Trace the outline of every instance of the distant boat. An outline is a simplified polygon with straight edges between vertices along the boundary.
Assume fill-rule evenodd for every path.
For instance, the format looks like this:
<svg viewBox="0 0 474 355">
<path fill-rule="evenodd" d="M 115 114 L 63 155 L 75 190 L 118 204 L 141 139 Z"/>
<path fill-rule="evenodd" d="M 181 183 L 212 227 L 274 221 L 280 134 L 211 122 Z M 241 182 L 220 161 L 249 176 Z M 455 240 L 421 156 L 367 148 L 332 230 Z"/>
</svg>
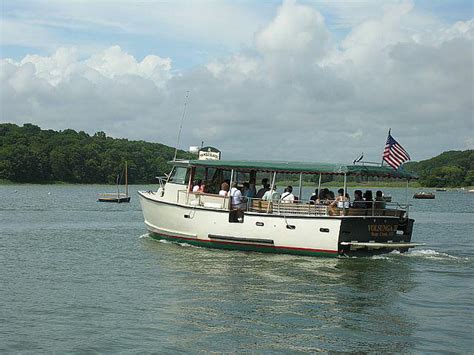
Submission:
<svg viewBox="0 0 474 355">
<path fill-rule="evenodd" d="M 445 192 L 448 190 L 445 188 L 437 188 L 436 191 Z"/>
<path fill-rule="evenodd" d="M 117 192 L 115 193 L 105 193 L 99 194 L 98 198 L 98 202 L 105 202 L 122 203 L 126 203 L 130 202 L 130 197 L 128 191 L 128 179 L 127 162 L 125 162 L 125 193 L 120 192 L 119 183 L 120 185 L 120 175 L 118 175 L 117 180 Z"/>
<path fill-rule="evenodd" d="M 435 194 L 433 193 L 419 192 L 421 193 L 415 193 L 413 197 L 415 199 L 435 199 Z"/>
</svg>

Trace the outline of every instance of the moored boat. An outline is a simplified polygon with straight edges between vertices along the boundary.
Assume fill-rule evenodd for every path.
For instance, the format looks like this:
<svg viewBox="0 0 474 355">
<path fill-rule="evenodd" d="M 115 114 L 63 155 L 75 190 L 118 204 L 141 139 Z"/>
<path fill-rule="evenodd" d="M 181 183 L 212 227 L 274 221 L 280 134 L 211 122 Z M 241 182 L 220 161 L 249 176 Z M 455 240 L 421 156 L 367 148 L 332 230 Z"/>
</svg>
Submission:
<svg viewBox="0 0 474 355">
<path fill-rule="evenodd" d="M 383 166 L 370 166 L 285 162 L 256 161 L 192 160 L 172 161 L 173 169 L 167 179 L 160 179 L 160 186 L 157 191 L 140 191 L 139 195 L 146 226 L 152 238 L 188 243 L 193 245 L 216 248 L 281 253 L 330 256 L 386 253 L 395 250 L 404 252 L 420 244 L 411 242 L 414 220 L 409 217 L 409 204 L 368 202 L 362 207 L 343 202 L 331 205 L 302 200 L 302 176 L 306 174 L 321 175 L 339 175 L 344 177 L 344 196 L 346 191 L 346 178 L 352 176 L 370 176 L 411 180 L 418 178 L 410 173 Z M 288 203 L 275 195 L 268 200 L 250 197 L 238 205 L 234 205 L 237 188 L 252 185 L 264 177 L 271 182 L 269 190 L 273 191 L 278 174 L 297 174 L 300 179 L 300 188 L 294 201 Z M 219 194 L 222 182 L 237 186 L 231 196 Z M 205 187 L 204 192 L 194 189 L 193 184 L 198 179 Z"/>
<path fill-rule="evenodd" d="M 413 196 L 414 199 L 435 199 L 435 195 L 434 193 L 420 192 L 419 193 L 415 193 Z"/>
<path fill-rule="evenodd" d="M 102 193 L 98 195 L 98 202 L 124 203 L 126 203 L 130 202 L 131 197 L 129 196 L 128 189 L 128 173 L 127 162 L 125 162 L 124 177 L 125 175 L 125 193 L 120 192 L 120 175 L 117 176 L 117 192 L 113 193 Z"/>
</svg>

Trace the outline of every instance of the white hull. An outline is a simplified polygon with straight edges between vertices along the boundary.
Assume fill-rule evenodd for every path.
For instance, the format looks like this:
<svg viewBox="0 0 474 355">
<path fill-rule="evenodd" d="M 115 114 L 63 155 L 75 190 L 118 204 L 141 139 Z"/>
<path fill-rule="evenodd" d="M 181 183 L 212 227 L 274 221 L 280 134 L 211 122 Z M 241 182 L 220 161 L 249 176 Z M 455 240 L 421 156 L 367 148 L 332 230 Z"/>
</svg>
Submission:
<svg viewBox="0 0 474 355">
<path fill-rule="evenodd" d="M 278 250 L 292 249 L 304 251 L 337 254 L 338 250 L 338 241 L 341 219 L 322 217 L 317 218 L 311 217 L 295 217 L 269 216 L 258 214 L 246 213 L 242 223 L 229 223 L 229 211 L 221 210 L 213 210 L 197 207 L 182 206 L 165 202 L 155 194 L 141 192 L 140 200 L 147 228 L 152 232 L 163 236 L 184 238 L 182 240 L 191 240 L 195 239 L 204 243 L 213 243 L 250 245 L 266 247 L 271 246 Z M 294 226 L 294 229 L 289 229 L 287 225 Z M 215 238 L 219 236 L 224 238 Z"/>
<path fill-rule="evenodd" d="M 342 254 L 388 252 L 395 249 L 405 251 L 416 244 L 410 243 L 413 220 L 386 214 L 391 210 L 384 210 L 384 214 L 379 216 L 358 215 L 356 216 L 322 215 L 317 212 L 310 214 L 305 212 L 307 207 L 303 208 L 298 215 L 283 214 L 284 209 L 291 205 L 280 206 L 271 213 L 265 210 L 240 212 L 237 219 L 228 206 L 229 200 L 216 195 L 188 193 L 182 185 L 167 183 L 165 192 L 161 187 L 157 192 L 138 192 L 146 226 L 154 238 L 174 240 L 208 247 L 312 255 L 319 254 L 334 256 Z M 362 212 L 370 213 L 370 210 L 357 210 Z"/>
</svg>

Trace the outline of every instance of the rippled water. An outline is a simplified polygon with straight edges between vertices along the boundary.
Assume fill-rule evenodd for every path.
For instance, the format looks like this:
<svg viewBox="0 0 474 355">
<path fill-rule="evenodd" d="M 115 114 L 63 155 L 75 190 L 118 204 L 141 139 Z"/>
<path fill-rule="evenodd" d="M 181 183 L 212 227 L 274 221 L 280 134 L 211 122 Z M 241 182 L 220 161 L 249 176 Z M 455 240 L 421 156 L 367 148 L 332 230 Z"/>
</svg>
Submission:
<svg viewBox="0 0 474 355">
<path fill-rule="evenodd" d="M 409 253 L 363 258 L 344 258 L 332 259 L 205 249 L 151 240 L 147 235 L 136 194 L 130 204 L 105 204 L 96 202 L 96 194 L 111 189 L 103 186 L 50 186 L 0 186 L 0 352 L 7 352 L 244 352 L 345 351 L 376 352 L 471 352 L 474 346 L 473 238 L 474 194 L 459 192 L 436 192 L 436 200 L 413 200 L 412 215 L 416 220 L 413 240 L 427 245 Z M 405 190 L 392 189 L 393 198 L 405 197 Z M 151 188 L 134 186 L 132 192 Z"/>
</svg>

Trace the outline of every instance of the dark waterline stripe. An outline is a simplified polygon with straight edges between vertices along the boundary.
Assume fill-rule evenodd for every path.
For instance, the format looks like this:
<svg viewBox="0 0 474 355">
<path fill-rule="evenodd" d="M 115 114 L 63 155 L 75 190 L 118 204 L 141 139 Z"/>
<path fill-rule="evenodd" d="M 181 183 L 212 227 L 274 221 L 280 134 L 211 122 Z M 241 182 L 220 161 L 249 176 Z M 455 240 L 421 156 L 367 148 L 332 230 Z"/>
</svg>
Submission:
<svg viewBox="0 0 474 355">
<path fill-rule="evenodd" d="M 155 239 L 164 239 L 172 241 L 180 240 L 183 241 L 188 242 L 193 245 L 211 248 L 252 251 L 263 252 L 304 255 L 313 256 L 329 256 L 333 257 L 338 256 L 338 251 L 318 249 L 302 248 L 283 246 L 285 247 L 270 245 L 259 245 L 237 242 L 214 240 L 205 240 L 194 238 L 189 238 L 177 236 L 171 236 L 151 231 L 151 237 Z"/>
</svg>

